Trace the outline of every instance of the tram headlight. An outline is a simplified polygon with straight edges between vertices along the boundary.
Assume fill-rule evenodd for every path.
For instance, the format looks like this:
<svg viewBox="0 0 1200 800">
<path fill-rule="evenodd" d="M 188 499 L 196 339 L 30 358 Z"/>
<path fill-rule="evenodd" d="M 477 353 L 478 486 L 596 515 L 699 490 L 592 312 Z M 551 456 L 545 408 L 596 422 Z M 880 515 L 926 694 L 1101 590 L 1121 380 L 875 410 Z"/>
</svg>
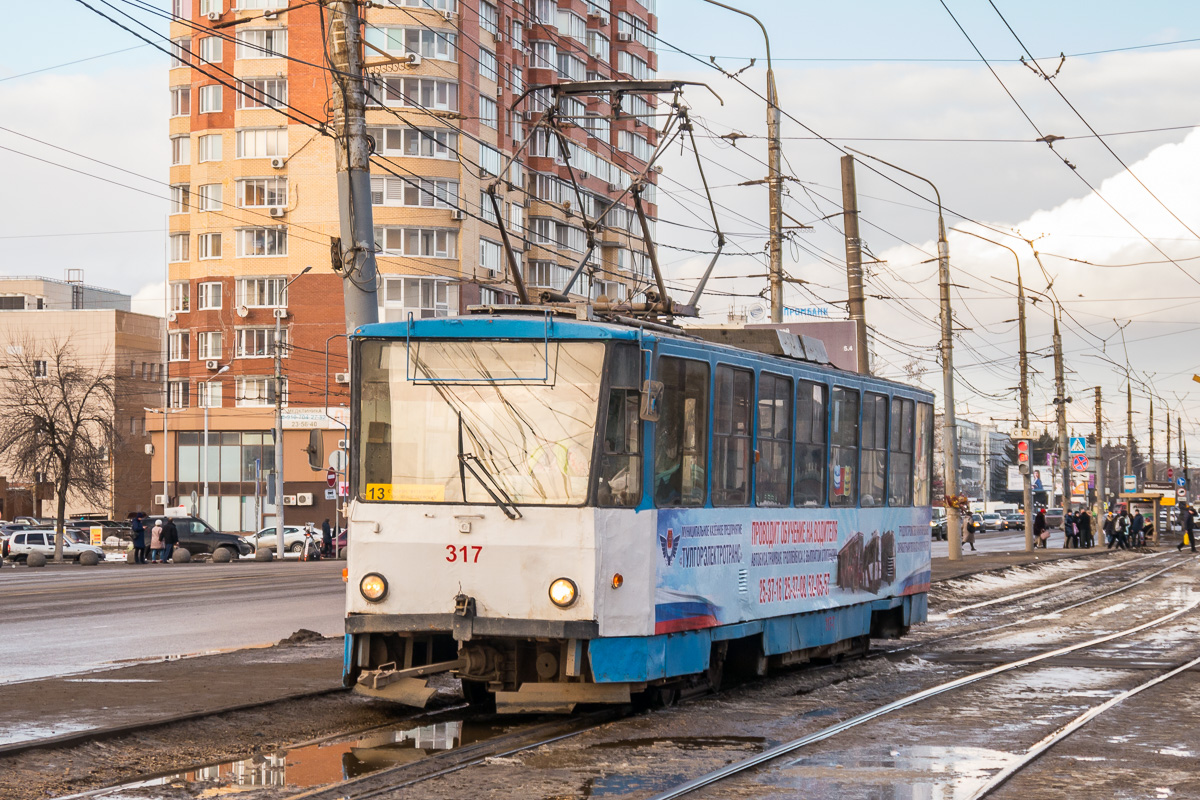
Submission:
<svg viewBox="0 0 1200 800">
<path fill-rule="evenodd" d="M 387 594 L 388 586 L 386 579 L 381 575 L 377 573 L 369 573 L 362 578 L 359 586 L 360 592 L 364 598 L 371 602 L 381 602 Z"/>
<path fill-rule="evenodd" d="M 552 602 L 560 608 L 568 608 L 574 603 L 577 597 L 577 586 L 570 578 L 558 578 L 551 583 L 549 587 L 549 596 Z"/>
</svg>

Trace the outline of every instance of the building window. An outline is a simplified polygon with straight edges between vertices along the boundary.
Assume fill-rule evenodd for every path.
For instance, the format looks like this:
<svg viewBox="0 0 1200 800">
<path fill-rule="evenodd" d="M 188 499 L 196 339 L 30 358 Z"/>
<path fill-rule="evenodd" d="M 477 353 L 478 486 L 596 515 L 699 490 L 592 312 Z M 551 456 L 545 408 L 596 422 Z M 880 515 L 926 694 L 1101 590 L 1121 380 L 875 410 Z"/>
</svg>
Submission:
<svg viewBox="0 0 1200 800">
<path fill-rule="evenodd" d="M 479 5 L 479 19 L 480 28 L 494 35 L 498 35 L 499 31 L 499 16 L 497 6 L 486 0 L 480 0 Z"/>
<path fill-rule="evenodd" d="M 831 473 L 831 506 L 854 506 L 857 495 L 859 412 L 859 393 L 855 390 L 836 387 L 832 390 Z"/>
<path fill-rule="evenodd" d="M 190 184 L 179 184 L 170 186 L 170 214 L 176 214 L 187 213 L 189 206 Z"/>
<path fill-rule="evenodd" d="M 643 161 L 650 161 L 654 149 L 645 137 L 628 131 L 619 131 L 618 142 L 619 149 Z"/>
<path fill-rule="evenodd" d="M 237 184 L 237 200 L 239 207 L 283 207 L 287 205 L 288 199 L 288 183 L 287 178 L 264 178 L 262 179 L 247 179 L 239 180 Z"/>
<path fill-rule="evenodd" d="M 190 260 L 190 237 L 188 233 L 176 233 L 169 236 L 170 250 L 170 261 L 173 263 L 182 262 L 186 262 Z"/>
<path fill-rule="evenodd" d="M 187 379 L 182 380 L 173 380 L 169 382 L 168 387 L 169 408 L 185 408 L 189 407 L 190 383 Z"/>
<path fill-rule="evenodd" d="M 174 87 L 170 90 L 171 100 L 171 117 L 184 117 L 190 115 L 190 105 L 191 91 L 189 86 Z"/>
<path fill-rule="evenodd" d="M 275 57 L 285 57 L 287 53 L 287 31 L 284 27 L 270 29 L 251 29 L 238 31 L 236 35 L 236 59 L 251 59 Z"/>
<path fill-rule="evenodd" d="M 237 6 L 238 10 L 279 10 L 287 7 L 289 0 L 237 0 Z"/>
<path fill-rule="evenodd" d="M 372 176 L 371 181 L 372 204 L 379 206 L 394 206 L 458 208 L 458 182 L 450 180 L 420 179 L 406 179 L 384 176 Z"/>
<path fill-rule="evenodd" d="M 481 190 L 479 204 L 479 213 L 483 220 L 494 225 L 498 225 L 498 219 L 490 197 L 487 192 Z"/>
<path fill-rule="evenodd" d="M 274 257 L 287 255 L 287 228 L 247 228 L 237 230 L 238 257 Z"/>
<path fill-rule="evenodd" d="M 199 94 L 199 113 L 216 113 L 222 111 L 222 86 L 218 84 L 200 87 Z"/>
<path fill-rule="evenodd" d="M 197 407 L 204 408 L 218 408 L 222 406 L 222 383 L 220 380 L 198 381 L 197 388 Z"/>
<path fill-rule="evenodd" d="M 558 52 L 554 42 L 543 40 L 535 40 L 532 44 L 532 57 L 528 64 L 530 68 L 543 69 L 557 69 L 558 64 L 557 59 Z M 532 106 L 530 110 L 538 111 L 543 109 Z"/>
<path fill-rule="evenodd" d="M 384 280 L 384 308 L 399 312 L 399 319 L 406 319 L 409 312 L 416 318 L 444 317 L 449 315 L 448 292 L 448 280 L 419 277 L 390 278 Z M 397 318 L 394 313 L 387 316 L 393 319 Z"/>
<path fill-rule="evenodd" d="M 491 175 L 499 176 L 502 168 L 504 159 L 501 153 L 497 150 L 484 144 L 479 144 L 479 163 L 480 167 Z"/>
<path fill-rule="evenodd" d="M 190 163 L 190 138 L 187 134 L 171 137 L 171 165 L 186 165 Z"/>
<path fill-rule="evenodd" d="M 285 288 L 286 280 L 282 278 L 246 278 L 239 280 L 237 285 L 238 305 L 250 308 L 275 307 L 282 307 L 287 305 L 287 296 Z"/>
<path fill-rule="evenodd" d="M 198 201 L 199 210 L 204 211 L 220 211 L 223 207 L 223 189 L 222 184 L 205 184 L 198 187 L 199 203 Z"/>
<path fill-rule="evenodd" d="M 619 36 L 624 36 L 645 46 L 650 49 L 654 49 L 655 44 L 645 21 L 626 12 L 619 12 L 617 16 L 617 30 Z"/>
<path fill-rule="evenodd" d="M 561 80 L 572 81 L 581 81 L 585 80 L 586 74 L 586 65 L 584 61 L 576 57 L 560 51 L 557 56 L 557 67 L 558 75 Z"/>
<path fill-rule="evenodd" d="M 190 334 L 185 331 L 177 331 L 168 333 L 168 360 L 173 362 L 186 361 L 190 358 L 189 354 Z"/>
<path fill-rule="evenodd" d="M 190 309 L 190 284 L 186 281 L 180 282 L 172 282 L 170 285 L 170 308 L 172 312 L 188 312 Z"/>
<path fill-rule="evenodd" d="M 381 79 L 371 81 L 369 88 L 370 102 L 388 106 L 417 108 L 429 110 L 459 111 L 458 84 L 454 82 L 420 78 L 385 77 Z"/>
<path fill-rule="evenodd" d="M 457 61 L 457 33 L 420 28 L 377 27 L 371 26 L 366 29 L 366 41 L 371 45 L 390 54 L 401 55 L 415 54 L 425 58 L 449 61 Z"/>
<path fill-rule="evenodd" d="M 557 28 L 560 35 L 570 37 L 575 39 L 581 43 L 585 41 L 587 33 L 587 27 L 586 20 L 582 17 L 571 12 L 559 9 L 557 13 Z"/>
<path fill-rule="evenodd" d="M 22 295 L 15 295 L 11 296 L 0 296 L 0 310 L 4 311 L 21 310 L 26 310 L 26 297 Z"/>
<path fill-rule="evenodd" d="M 443 258 L 457 258 L 457 232 L 453 230 L 392 227 L 375 227 L 376 246 L 386 255 L 392 255 Z"/>
<path fill-rule="evenodd" d="M 222 308 L 222 284 L 219 282 L 203 282 L 198 285 L 198 310 L 210 310 Z"/>
<path fill-rule="evenodd" d="M 457 158 L 457 134 L 444 129 L 417 129 L 394 127 L 369 127 L 366 132 L 374 140 L 376 152 L 383 155 L 393 155 L 444 159 L 452 160 Z"/>
<path fill-rule="evenodd" d="M 222 257 L 222 241 L 220 233 L 207 233 L 198 235 L 198 258 L 202 260 L 213 259 L 218 259 Z"/>
<path fill-rule="evenodd" d="M 524 43 L 524 26 L 522 22 L 514 19 L 511 24 L 511 31 L 512 47 L 519 49 L 523 47 Z"/>
<path fill-rule="evenodd" d="M 587 33 L 587 46 L 589 55 L 602 62 L 607 63 L 610 57 L 610 40 L 597 30 L 589 30 Z"/>
<path fill-rule="evenodd" d="M 496 278 L 503 273 L 503 249 L 500 243 L 480 238 L 479 266 L 488 272 L 488 277 Z"/>
<path fill-rule="evenodd" d="M 43 378 L 48 377 L 48 362 L 45 360 L 36 360 L 33 362 L 34 370 L 34 378 Z"/>
<path fill-rule="evenodd" d="M 222 136 L 219 134 L 198 135 L 198 163 L 222 161 Z"/>
<path fill-rule="evenodd" d="M 220 359 L 222 354 L 222 333 L 219 331 L 207 331 L 197 333 L 197 359 L 204 360 Z"/>
<path fill-rule="evenodd" d="M 199 11 L 201 16 L 206 16 L 212 12 L 219 15 L 223 13 L 223 0 L 199 0 Z"/>
<path fill-rule="evenodd" d="M 191 43 L 190 37 L 183 37 L 170 40 L 170 48 L 172 60 L 171 64 L 171 68 L 176 68 L 189 66 L 192 60 Z"/>
<path fill-rule="evenodd" d="M 636 80 L 648 80 L 654 78 L 654 71 L 650 69 L 646 61 L 635 55 L 627 51 L 619 51 L 618 56 L 618 70 L 623 73 Z"/>
<path fill-rule="evenodd" d="M 484 48 L 480 48 L 478 60 L 478 71 L 480 76 L 496 83 L 499 79 L 498 64 L 496 55 L 494 51 Z"/>
<path fill-rule="evenodd" d="M 201 61 L 210 64 L 219 64 L 222 60 L 223 46 L 223 39 L 215 36 L 202 37 L 199 42 L 199 56 Z"/>
<path fill-rule="evenodd" d="M 236 158 L 262 158 L 280 156 L 286 156 L 288 151 L 287 128 L 262 128 L 260 129 L 243 129 L 236 131 Z"/>
<path fill-rule="evenodd" d="M 274 395 L 270 388 L 275 378 L 267 376 L 249 376 L 236 378 L 236 405 L 240 407 L 259 407 L 273 405 Z M 283 379 L 282 405 L 287 405 L 287 380 Z"/>
<path fill-rule="evenodd" d="M 171 15 L 177 19 L 185 20 L 190 19 L 191 15 L 192 4 L 191 0 L 171 0 Z"/>
<path fill-rule="evenodd" d="M 271 327 L 264 327 L 260 328 L 245 328 L 237 330 L 236 352 L 237 358 L 260 358 L 273 357 L 275 353 L 275 329 Z M 283 348 L 282 355 L 286 355 L 288 338 L 286 329 L 281 329 L 280 342 Z"/>
<path fill-rule="evenodd" d="M 267 108 L 279 108 L 287 105 L 287 80 L 282 78 L 258 78 L 241 80 L 240 87 L 241 91 L 237 95 L 236 105 L 238 109 Z"/>
<path fill-rule="evenodd" d="M 494 129 L 498 129 L 498 110 L 497 103 L 491 98 L 480 96 L 479 101 L 479 115 L 481 124 Z"/>
</svg>

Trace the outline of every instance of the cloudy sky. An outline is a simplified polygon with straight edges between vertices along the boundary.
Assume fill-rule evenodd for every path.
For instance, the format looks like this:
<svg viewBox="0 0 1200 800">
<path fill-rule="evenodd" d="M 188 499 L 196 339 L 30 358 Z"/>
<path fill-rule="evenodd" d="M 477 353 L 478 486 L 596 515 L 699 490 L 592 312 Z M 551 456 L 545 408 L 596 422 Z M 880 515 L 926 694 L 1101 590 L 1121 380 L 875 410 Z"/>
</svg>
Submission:
<svg viewBox="0 0 1200 800">
<path fill-rule="evenodd" d="M 1195 76 L 1200 73 L 1200 5 L 1186 2 L 1015 2 L 1011 0 L 862 0 L 844 3 L 744 2 L 768 27 L 782 108 L 788 215 L 809 226 L 791 231 L 785 258 L 788 305 L 844 312 L 845 288 L 840 212 L 839 148 L 853 147 L 933 180 L 941 193 L 951 242 L 958 410 L 982 421 L 1016 417 L 1016 262 L 1009 250 L 962 233 L 968 230 L 1015 249 L 1030 294 L 1050 292 L 1061 304 L 1071 418 L 1091 430 L 1093 385 L 1103 387 L 1107 435 L 1123 435 L 1126 371 L 1132 369 L 1136 433 L 1145 448 L 1149 398 L 1155 396 L 1156 452 L 1164 451 L 1164 413 L 1183 417 L 1190 450 L 1200 443 L 1200 387 L 1190 377 L 1200 370 L 1200 317 L 1193 310 L 1200 293 L 1200 138 Z M 0 171 L 0 271 L 61 277 L 67 268 L 83 268 L 88 282 L 134 293 L 140 310 L 161 309 L 167 164 L 166 58 L 72 0 L 45 0 L 9 11 L 10 30 L 34 30 L 55 19 L 54 48 L 42 37 L 15 37 L 0 54 Z M 737 184 L 765 177 L 764 67 L 762 32 L 748 19 L 697 0 L 660 0 L 660 76 L 704 81 L 725 101 L 698 87 L 686 91 L 700 152 L 730 242 L 702 306 L 711 320 L 754 305 L 765 285 L 766 191 Z M 927 185 L 864 158 L 857 167 L 862 236 L 875 260 L 867 269 L 868 319 L 875 332 L 877 372 L 941 388 L 937 356 L 936 209 Z M 682 288 L 708 260 L 681 248 L 708 250 L 713 244 L 692 152 L 673 147 L 660 185 L 662 258 Z M 1052 419 L 1051 304 L 1041 300 L 1029 308 L 1034 417 Z M 1053 82 L 1017 61 L 1028 49 Z M 1040 135 L 1066 136 L 1051 148 L 1035 141 Z"/>
</svg>

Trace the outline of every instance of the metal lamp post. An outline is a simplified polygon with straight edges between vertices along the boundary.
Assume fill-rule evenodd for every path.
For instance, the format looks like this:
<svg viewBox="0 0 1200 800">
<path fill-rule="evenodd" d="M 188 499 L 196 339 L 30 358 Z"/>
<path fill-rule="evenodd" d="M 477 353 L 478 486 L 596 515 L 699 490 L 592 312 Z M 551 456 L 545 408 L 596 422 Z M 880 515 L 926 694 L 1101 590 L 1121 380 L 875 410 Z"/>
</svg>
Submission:
<svg viewBox="0 0 1200 800">
<path fill-rule="evenodd" d="M 203 494 L 203 505 L 206 521 L 210 512 L 209 503 L 209 472 L 208 468 L 209 438 L 209 408 L 211 399 L 209 383 L 230 369 L 230 365 L 224 365 L 211 378 L 200 382 L 205 386 L 203 422 L 204 431 L 203 464 L 204 477 Z"/>
<path fill-rule="evenodd" d="M 275 441 L 274 446 L 275 458 L 276 502 L 276 547 L 277 557 L 282 561 L 284 557 L 284 513 L 283 494 L 284 490 L 283 467 L 283 426 L 282 407 L 283 403 L 282 356 L 283 349 L 281 338 L 282 334 L 281 315 L 276 313 L 275 318 Z M 287 290 L 293 282 L 311 270 L 312 266 L 306 266 L 301 272 L 286 282 L 280 294 L 280 300 L 286 297 Z"/>
</svg>

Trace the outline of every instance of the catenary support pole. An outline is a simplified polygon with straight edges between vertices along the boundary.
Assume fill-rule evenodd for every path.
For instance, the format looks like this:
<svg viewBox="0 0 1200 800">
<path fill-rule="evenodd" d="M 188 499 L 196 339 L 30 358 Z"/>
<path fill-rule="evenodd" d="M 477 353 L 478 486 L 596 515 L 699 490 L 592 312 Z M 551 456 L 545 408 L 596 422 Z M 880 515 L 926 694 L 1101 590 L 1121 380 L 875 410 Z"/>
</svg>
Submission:
<svg viewBox="0 0 1200 800">
<path fill-rule="evenodd" d="M 378 322 L 375 249 L 370 189 L 370 148 L 366 127 L 362 48 L 360 40 L 361 19 L 358 14 L 358 4 L 349 0 L 329 0 L 329 58 L 338 87 L 330 93 L 336 136 L 335 152 L 346 331 L 352 334 L 359 326 Z"/>
<path fill-rule="evenodd" d="M 1148 456 L 1149 461 L 1145 476 L 1145 480 L 1150 481 L 1157 481 L 1155 465 L 1154 450 L 1154 405 L 1152 397 L 1149 403 L 1149 433 Z"/>
<path fill-rule="evenodd" d="M 282 313 L 287 307 L 286 299 L 288 289 L 292 283 L 311 270 L 311 266 L 306 266 L 301 272 L 285 283 L 279 298 L 280 306 L 276 308 L 275 321 L 274 405 L 275 409 L 275 440 L 274 444 L 275 462 L 276 548 L 277 556 L 281 561 L 284 557 L 284 466 L 283 443 L 283 421 L 284 383 L 282 373 L 283 344 L 282 339 Z"/>
<path fill-rule="evenodd" d="M 1106 463 L 1103 453 L 1102 408 L 1102 391 L 1100 386 L 1095 386 L 1095 431 L 1097 464 L 1096 469 L 1096 501 L 1093 509 L 1095 522 L 1093 529 L 1094 533 L 1100 530 L 1099 526 L 1102 522 L 1105 509 L 1105 499 L 1104 495 L 1106 483 Z M 1103 538 L 1097 535 L 1096 542 Z"/>
<path fill-rule="evenodd" d="M 841 158 L 841 177 L 848 294 L 848 309 L 850 320 L 856 324 L 856 361 L 859 374 L 869 374 L 865 304 L 863 282 L 862 249 L 859 231 L 859 217 L 853 156 L 846 155 Z"/>
<path fill-rule="evenodd" d="M 1131 378 L 1127 377 L 1127 437 L 1126 456 L 1125 475 L 1133 475 L 1133 442 L 1132 401 L 1132 389 Z"/>
<path fill-rule="evenodd" d="M 1017 264 L 1019 343 L 1020 382 L 1019 380 L 1021 425 L 1023 430 L 1029 431 L 1030 422 L 1027 337 L 1025 297 L 1018 259 Z M 1033 529 L 1032 470 L 1032 442 L 1030 442 L 1029 461 L 1023 475 L 1023 503 L 1025 518 L 1025 552 L 1032 552 L 1034 548 Z"/>
<path fill-rule="evenodd" d="M 1059 310 L 1056 305 L 1054 318 L 1053 335 L 1054 360 L 1058 433 L 1058 444 L 1062 482 L 1061 506 L 1065 514 L 1071 507 L 1071 466 L 1068 442 L 1069 436 L 1066 415 L 1066 405 L 1068 401 L 1065 392 L 1065 385 L 1062 346 L 1058 316 Z"/>
</svg>

